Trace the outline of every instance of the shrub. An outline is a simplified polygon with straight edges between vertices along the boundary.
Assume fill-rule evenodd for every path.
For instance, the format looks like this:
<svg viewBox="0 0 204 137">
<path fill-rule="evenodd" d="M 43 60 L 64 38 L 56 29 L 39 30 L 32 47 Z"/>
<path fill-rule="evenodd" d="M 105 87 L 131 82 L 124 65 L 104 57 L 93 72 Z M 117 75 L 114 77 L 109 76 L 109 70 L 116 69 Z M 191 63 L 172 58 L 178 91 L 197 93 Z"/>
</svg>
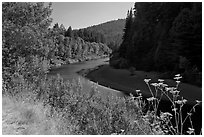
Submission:
<svg viewBox="0 0 204 137">
<path fill-rule="evenodd" d="M 59 76 L 55 78 L 50 79 L 48 83 L 44 84 L 45 85 L 44 90 L 47 93 L 43 93 L 42 97 L 45 105 L 51 106 L 51 116 L 56 113 L 61 114 L 63 121 L 62 125 L 70 126 L 71 127 L 63 128 L 74 134 L 114 134 L 112 133 L 119 134 L 157 134 L 157 132 L 153 132 L 148 126 L 146 122 L 142 120 L 142 114 L 138 106 L 133 97 L 129 97 L 123 98 L 115 97 L 111 95 L 107 97 L 103 97 L 99 94 L 96 86 L 94 84 L 91 91 L 83 91 L 81 85 L 80 80 L 75 81 L 71 83 L 63 81 L 63 79 Z"/>
</svg>

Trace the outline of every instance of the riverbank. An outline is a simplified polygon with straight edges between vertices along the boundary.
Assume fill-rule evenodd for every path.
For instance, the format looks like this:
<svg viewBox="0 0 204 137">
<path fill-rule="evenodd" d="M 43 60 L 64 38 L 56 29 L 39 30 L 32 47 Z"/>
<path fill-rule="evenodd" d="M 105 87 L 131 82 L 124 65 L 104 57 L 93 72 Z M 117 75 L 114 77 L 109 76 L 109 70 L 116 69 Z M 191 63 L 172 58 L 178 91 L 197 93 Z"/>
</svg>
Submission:
<svg viewBox="0 0 204 137">
<path fill-rule="evenodd" d="M 134 75 L 130 75 L 130 71 L 123 69 L 114 69 L 112 68 L 108 65 L 102 65 L 94 68 L 88 69 L 83 69 L 77 73 L 91 80 L 92 81 L 99 83 L 101 85 L 115 89 L 121 91 L 126 94 L 135 93 L 135 89 L 136 91 L 138 89 L 142 91 L 143 96 L 147 97 L 151 96 L 151 95 L 147 86 L 144 81 L 144 79 L 150 78 L 152 80 L 149 82 L 157 82 L 158 78 L 159 78 L 159 74 L 155 72 L 151 72 L 137 71 L 134 72 Z M 202 89 L 193 85 L 188 84 L 184 83 L 181 82 L 179 89 L 181 91 L 180 95 L 187 99 L 189 104 L 194 104 L 196 99 L 197 100 L 202 100 Z M 165 83 L 166 83 L 170 86 L 175 86 L 176 82 L 173 80 L 169 79 L 165 79 Z"/>
<path fill-rule="evenodd" d="M 108 55 L 100 55 L 102 56 L 90 55 L 92 56 L 88 56 L 83 58 L 76 58 L 74 59 L 70 58 L 65 61 L 63 61 L 59 59 L 53 60 L 52 62 L 53 66 L 52 64 L 50 69 L 54 69 L 66 64 L 72 64 L 82 62 L 88 61 L 101 59 L 106 58 L 108 58 Z"/>
</svg>

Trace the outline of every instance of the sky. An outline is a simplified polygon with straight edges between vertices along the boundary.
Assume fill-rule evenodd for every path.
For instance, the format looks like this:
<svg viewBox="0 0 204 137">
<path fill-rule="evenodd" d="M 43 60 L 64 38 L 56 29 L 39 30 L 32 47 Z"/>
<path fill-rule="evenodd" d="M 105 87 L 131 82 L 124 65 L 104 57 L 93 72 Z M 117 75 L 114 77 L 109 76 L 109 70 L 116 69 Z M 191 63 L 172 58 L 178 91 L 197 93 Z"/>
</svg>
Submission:
<svg viewBox="0 0 204 137">
<path fill-rule="evenodd" d="M 64 25 L 66 29 L 70 26 L 74 29 L 85 28 L 89 26 L 96 25 L 107 22 L 108 21 L 126 18 L 127 14 L 127 11 L 135 4 L 132 2 L 53 2 L 52 5 L 53 11 L 51 16 L 53 19 L 52 26 L 56 23 L 62 24 Z"/>
</svg>

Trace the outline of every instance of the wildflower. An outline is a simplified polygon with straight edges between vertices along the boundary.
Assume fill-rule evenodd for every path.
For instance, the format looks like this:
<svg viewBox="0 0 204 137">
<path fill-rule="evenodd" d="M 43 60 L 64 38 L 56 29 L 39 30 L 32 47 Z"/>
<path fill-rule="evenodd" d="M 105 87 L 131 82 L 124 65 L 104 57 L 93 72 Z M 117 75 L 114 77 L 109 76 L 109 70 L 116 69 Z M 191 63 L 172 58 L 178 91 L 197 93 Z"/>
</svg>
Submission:
<svg viewBox="0 0 204 137">
<path fill-rule="evenodd" d="M 184 99 L 181 101 L 185 104 L 187 101 L 188 100 Z"/>
<path fill-rule="evenodd" d="M 165 90 L 168 91 L 173 91 L 174 89 L 174 87 L 165 87 Z"/>
<path fill-rule="evenodd" d="M 163 87 L 167 87 L 169 85 L 162 83 L 161 86 Z"/>
<path fill-rule="evenodd" d="M 189 134 L 190 134 L 194 133 L 194 129 L 192 128 L 187 128 L 190 129 L 186 132 Z"/>
<path fill-rule="evenodd" d="M 203 101 L 196 100 L 196 103 L 199 104 Z"/>
<path fill-rule="evenodd" d="M 174 102 L 178 104 L 180 105 L 183 104 L 182 100 L 178 100 Z"/>
<path fill-rule="evenodd" d="M 180 77 L 180 74 L 176 74 L 175 77 Z"/>
<path fill-rule="evenodd" d="M 170 93 L 175 94 L 177 93 L 173 90 L 171 90 Z"/>
<path fill-rule="evenodd" d="M 141 92 L 140 90 L 136 90 L 136 92 L 138 95 L 140 91 Z"/>
<path fill-rule="evenodd" d="M 179 84 L 181 82 L 177 80 L 176 83 Z"/>
<path fill-rule="evenodd" d="M 162 79 L 158 79 L 159 82 L 164 82 L 164 80 Z"/>
<path fill-rule="evenodd" d="M 177 80 L 177 81 L 183 77 L 181 76 L 177 77 L 175 77 L 173 78 Z"/>
<path fill-rule="evenodd" d="M 122 134 L 125 130 L 121 129 Z"/>
<path fill-rule="evenodd" d="M 144 79 L 144 80 L 147 84 L 151 79 Z"/>
<path fill-rule="evenodd" d="M 151 83 L 151 85 L 157 87 L 159 85 L 156 83 Z"/>
<path fill-rule="evenodd" d="M 174 95 L 179 93 L 181 92 L 177 90 L 173 90 L 169 92 L 172 93 Z"/>
<path fill-rule="evenodd" d="M 163 83 L 164 82 L 160 82 L 159 81 L 158 86 L 165 87 L 169 86 L 168 85 Z"/>
<path fill-rule="evenodd" d="M 165 87 L 166 92 L 167 91 L 171 90 L 171 88 L 167 87 Z"/>
<path fill-rule="evenodd" d="M 176 112 L 177 110 L 177 108 L 174 108 L 171 110 Z"/>
<path fill-rule="evenodd" d="M 157 100 L 155 99 L 157 98 L 152 97 L 146 99 L 149 101 Z"/>
</svg>

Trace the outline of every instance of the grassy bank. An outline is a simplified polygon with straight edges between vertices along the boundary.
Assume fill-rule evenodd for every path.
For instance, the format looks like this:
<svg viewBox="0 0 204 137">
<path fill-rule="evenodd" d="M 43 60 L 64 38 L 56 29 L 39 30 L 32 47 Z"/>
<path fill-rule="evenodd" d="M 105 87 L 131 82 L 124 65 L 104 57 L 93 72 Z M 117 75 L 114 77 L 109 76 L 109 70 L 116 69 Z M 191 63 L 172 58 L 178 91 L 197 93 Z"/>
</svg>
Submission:
<svg viewBox="0 0 204 137">
<path fill-rule="evenodd" d="M 122 134 L 162 134 L 161 128 L 155 129 L 151 128 L 148 122 L 143 119 L 142 109 L 134 98 L 130 97 L 121 97 L 113 96 L 111 93 L 107 96 L 101 96 L 96 84 L 92 85 L 92 90 L 87 91 L 83 89 L 81 82 L 77 80 L 74 82 L 64 81 L 60 76 L 47 79 L 42 79 L 35 83 L 29 83 L 23 80 L 13 84 L 12 87 L 3 88 L 3 118 L 2 129 L 4 135 L 13 134 L 13 135 L 20 134 L 27 134 L 31 135 L 38 134 L 44 135 L 47 134 L 55 134 L 84 135 L 99 134 L 99 135 Z"/>
</svg>

